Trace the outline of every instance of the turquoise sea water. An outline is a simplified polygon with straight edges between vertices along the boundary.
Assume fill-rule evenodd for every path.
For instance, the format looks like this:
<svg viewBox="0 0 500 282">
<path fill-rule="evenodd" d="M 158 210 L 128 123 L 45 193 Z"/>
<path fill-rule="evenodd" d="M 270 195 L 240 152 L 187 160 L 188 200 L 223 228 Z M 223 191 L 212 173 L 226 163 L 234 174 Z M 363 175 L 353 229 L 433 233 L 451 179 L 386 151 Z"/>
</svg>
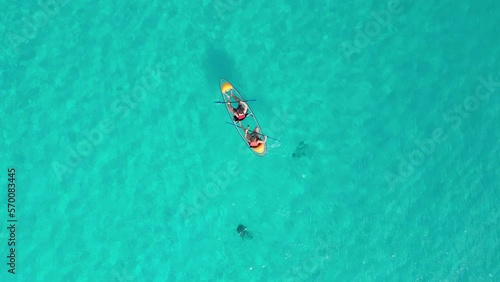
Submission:
<svg viewBox="0 0 500 282">
<path fill-rule="evenodd" d="M 0 90 L 1 166 L 2 200 L 0 211 L 0 281 L 500 281 L 499 219 L 500 141 L 500 3 L 494 0 L 472 1 L 347 1 L 270 1 L 207 0 L 189 4 L 179 1 L 62 1 L 46 4 L 33 1 L 4 1 L 0 3 Z M 265 133 L 281 141 L 269 140 L 269 153 L 261 159 L 250 152 L 230 125 L 223 105 L 212 103 L 221 99 L 218 86 L 219 78 L 227 78 L 246 96 Z M 7 168 L 16 169 L 16 275 L 8 274 Z M 254 234 L 251 240 L 240 239 L 235 229 L 242 223 Z M 306 145 L 303 150 L 295 150 L 302 140 Z"/>
</svg>

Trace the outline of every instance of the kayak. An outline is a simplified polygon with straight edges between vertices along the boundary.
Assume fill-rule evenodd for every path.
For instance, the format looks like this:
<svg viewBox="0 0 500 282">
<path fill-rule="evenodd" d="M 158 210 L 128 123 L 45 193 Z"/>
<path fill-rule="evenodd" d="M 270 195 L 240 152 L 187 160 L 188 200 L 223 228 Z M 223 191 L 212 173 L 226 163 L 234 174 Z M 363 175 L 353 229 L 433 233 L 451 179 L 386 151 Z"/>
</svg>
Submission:
<svg viewBox="0 0 500 282">
<path fill-rule="evenodd" d="M 261 156 L 265 156 L 268 150 L 266 143 L 259 144 L 259 146 L 254 148 L 250 147 L 249 143 L 245 137 L 245 130 L 240 127 L 239 123 L 234 120 L 234 116 L 232 112 L 227 108 L 227 104 L 224 104 L 229 115 L 231 122 L 234 126 L 245 143 L 247 147 L 251 149 L 256 155 Z M 240 100 L 245 101 L 243 96 L 231 83 L 224 79 L 220 79 L 220 88 L 222 97 L 224 102 L 228 102 L 225 94 L 226 92 L 229 96 L 232 90 L 233 95 L 239 98 Z M 262 129 L 259 124 L 257 119 L 249 105 L 247 112 L 247 116 L 242 122 L 243 124 L 247 124 L 247 126 L 250 126 L 250 130 L 254 130 L 258 126 L 259 128 L 260 138 L 263 138 L 263 134 Z M 233 107 L 237 105 L 236 101 L 230 97 Z"/>
</svg>

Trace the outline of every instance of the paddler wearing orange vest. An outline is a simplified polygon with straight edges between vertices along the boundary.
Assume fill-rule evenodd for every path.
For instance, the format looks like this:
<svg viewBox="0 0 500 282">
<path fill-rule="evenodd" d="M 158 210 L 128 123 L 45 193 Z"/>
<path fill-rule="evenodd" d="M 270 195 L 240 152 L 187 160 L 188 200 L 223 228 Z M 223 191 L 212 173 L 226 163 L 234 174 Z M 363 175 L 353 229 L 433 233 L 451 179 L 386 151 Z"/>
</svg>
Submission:
<svg viewBox="0 0 500 282">
<path fill-rule="evenodd" d="M 240 122 L 246 118 L 248 109 L 248 105 L 240 99 L 233 94 L 231 89 L 230 95 L 231 93 L 231 96 L 230 96 L 226 93 L 223 94 L 226 95 L 227 99 L 227 107 L 230 112 L 234 114 L 234 119 L 236 122 Z M 231 106 L 230 97 L 232 97 L 238 102 L 238 107 L 234 108 Z"/>
<path fill-rule="evenodd" d="M 258 125 L 250 134 L 249 132 L 249 128 L 248 126 L 245 130 L 241 124 L 241 122 L 240 121 L 240 126 L 245 132 L 245 139 L 247 140 L 248 144 L 251 148 L 255 148 L 264 143 L 267 141 L 267 136 L 264 136 L 264 140 L 263 140 L 259 137 L 259 133 L 260 129 Z"/>
</svg>

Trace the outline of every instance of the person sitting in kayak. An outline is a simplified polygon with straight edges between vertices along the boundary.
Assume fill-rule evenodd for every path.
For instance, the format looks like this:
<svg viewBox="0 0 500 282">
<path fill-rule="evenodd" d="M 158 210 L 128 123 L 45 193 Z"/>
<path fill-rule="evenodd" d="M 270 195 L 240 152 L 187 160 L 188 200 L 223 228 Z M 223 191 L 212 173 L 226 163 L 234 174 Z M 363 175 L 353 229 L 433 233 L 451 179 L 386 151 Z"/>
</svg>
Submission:
<svg viewBox="0 0 500 282">
<path fill-rule="evenodd" d="M 230 97 L 228 94 L 224 93 L 226 95 L 227 99 L 227 105 L 228 109 L 234 116 L 234 120 L 238 122 L 239 122 L 245 119 L 248 114 L 247 113 L 248 109 L 248 105 L 240 99 L 234 95 L 231 90 L 231 97 L 233 97 L 238 103 L 238 107 L 234 108 L 231 106 Z"/>
<path fill-rule="evenodd" d="M 264 140 L 261 139 L 259 135 L 259 127 L 257 126 L 250 134 L 249 131 L 249 127 L 243 130 L 245 130 L 245 137 L 248 142 L 248 144 L 251 148 L 255 148 L 259 146 L 260 144 L 264 144 L 267 140 L 267 136 L 264 135 Z"/>
</svg>

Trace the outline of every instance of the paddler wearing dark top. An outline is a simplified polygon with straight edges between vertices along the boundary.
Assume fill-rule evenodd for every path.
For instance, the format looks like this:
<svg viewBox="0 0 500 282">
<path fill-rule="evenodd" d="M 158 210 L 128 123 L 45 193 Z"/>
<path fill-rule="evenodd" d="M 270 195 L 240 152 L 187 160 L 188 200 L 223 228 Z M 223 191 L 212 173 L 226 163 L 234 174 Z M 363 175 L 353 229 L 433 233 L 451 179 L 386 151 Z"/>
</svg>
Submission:
<svg viewBox="0 0 500 282">
<path fill-rule="evenodd" d="M 247 115 L 248 107 L 248 105 L 240 99 L 234 95 L 231 90 L 231 96 L 230 96 L 226 93 L 223 93 L 226 95 L 227 99 L 227 107 L 230 112 L 234 114 L 234 120 L 238 122 L 244 120 Z M 230 97 L 234 98 L 238 103 L 238 107 L 234 108 L 231 106 Z"/>
<path fill-rule="evenodd" d="M 250 134 L 249 131 L 249 127 L 245 128 L 247 129 L 244 129 L 240 122 L 240 126 L 245 132 L 245 139 L 247 140 L 248 144 L 251 148 L 255 148 L 264 143 L 267 141 L 267 136 L 264 135 L 264 140 L 261 139 L 259 135 L 260 128 L 257 126 Z"/>
</svg>

